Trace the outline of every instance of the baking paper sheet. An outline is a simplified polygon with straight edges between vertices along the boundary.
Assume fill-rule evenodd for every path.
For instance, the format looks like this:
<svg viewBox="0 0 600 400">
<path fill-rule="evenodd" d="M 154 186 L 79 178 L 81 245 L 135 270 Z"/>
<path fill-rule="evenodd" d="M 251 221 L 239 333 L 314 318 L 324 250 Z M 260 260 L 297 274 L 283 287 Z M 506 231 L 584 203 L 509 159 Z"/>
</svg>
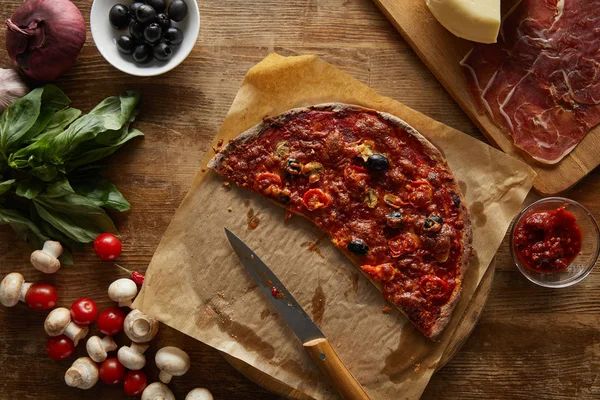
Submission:
<svg viewBox="0 0 600 400">
<path fill-rule="evenodd" d="M 357 268 L 336 249 L 323 232 L 299 216 L 284 223 L 284 210 L 258 195 L 233 185 L 227 186 L 212 170 L 201 170 L 167 230 L 148 269 L 143 288 L 134 306 L 185 333 L 236 358 L 317 399 L 335 399 L 337 395 L 304 351 L 299 341 L 257 287 L 230 248 L 223 230 L 225 225 L 239 236 L 267 263 L 327 336 L 342 360 L 361 383 L 372 399 L 418 399 L 425 388 L 462 314 L 531 186 L 534 173 L 527 165 L 467 135 L 433 120 L 389 98 L 380 96 L 370 88 L 315 56 L 284 57 L 273 53 L 248 72 L 224 122 L 212 145 L 217 148 L 220 139 L 227 141 L 269 116 L 297 107 L 333 101 L 355 104 L 394 114 L 412 125 L 440 149 L 460 183 L 471 213 L 475 252 L 465 279 L 462 296 L 449 327 L 437 343 L 425 338 L 395 309 L 388 313 L 381 312 L 387 304 L 376 287 L 360 274 Z M 204 165 L 215 153 L 210 150 Z"/>
</svg>

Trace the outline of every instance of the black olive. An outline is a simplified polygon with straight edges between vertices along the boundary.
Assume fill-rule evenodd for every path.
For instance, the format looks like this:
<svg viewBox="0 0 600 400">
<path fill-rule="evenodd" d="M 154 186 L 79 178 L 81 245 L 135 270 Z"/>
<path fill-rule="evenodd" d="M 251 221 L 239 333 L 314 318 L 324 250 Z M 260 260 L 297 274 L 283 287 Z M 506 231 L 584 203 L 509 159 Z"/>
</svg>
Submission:
<svg viewBox="0 0 600 400">
<path fill-rule="evenodd" d="M 441 216 L 437 215 L 431 215 L 429 218 L 435 222 L 440 223 L 438 224 L 443 224 L 443 220 Z"/>
<path fill-rule="evenodd" d="M 171 25 L 171 21 L 167 15 L 163 13 L 159 13 L 156 18 L 156 22 L 160 25 L 164 33 Z"/>
<path fill-rule="evenodd" d="M 145 3 L 142 2 L 135 2 L 129 6 L 129 15 L 131 19 L 137 20 L 137 9 Z"/>
<path fill-rule="evenodd" d="M 424 223 L 424 228 L 426 229 L 430 229 L 435 225 L 435 221 L 429 218 L 427 218 Z"/>
<path fill-rule="evenodd" d="M 154 44 L 156 43 L 161 39 L 162 35 L 162 30 L 158 23 L 152 23 L 146 27 L 144 31 L 144 38 L 148 44 Z"/>
<path fill-rule="evenodd" d="M 134 46 L 134 40 L 129 36 L 127 36 L 123 35 L 118 38 L 116 42 L 119 53 L 120 52 L 124 54 L 131 54 L 133 50 Z"/>
<path fill-rule="evenodd" d="M 461 204 L 461 200 L 459 195 L 457 194 L 453 194 L 452 197 L 453 202 L 456 207 L 457 207 Z"/>
<path fill-rule="evenodd" d="M 143 40 L 144 36 L 144 26 L 138 22 L 133 20 L 130 24 L 129 29 L 130 34 L 133 39 L 138 40 Z"/>
<path fill-rule="evenodd" d="M 144 4 L 140 6 L 139 6 L 136 11 L 136 20 L 140 23 L 144 25 L 146 25 L 152 23 L 155 19 L 157 14 L 155 10 L 151 6 Z"/>
<path fill-rule="evenodd" d="M 367 254 L 369 250 L 368 246 L 365 242 L 360 239 L 356 239 L 348 243 L 347 248 L 349 251 L 355 254 L 360 255 L 365 255 Z"/>
<path fill-rule="evenodd" d="M 288 174 L 293 175 L 300 175 L 302 171 L 302 164 L 295 159 L 291 158 L 289 158 L 286 163 L 285 170 Z"/>
<path fill-rule="evenodd" d="M 392 212 L 386 215 L 386 225 L 391 228 L 397 228 L 402 225 L 402 218 L 403 218 L 402 214 L 398 211 L 392 211 Z"/>
<path fill-rule="evenodd" d="M 133 51 L 133 56 L 134 60 L 138 63 L 145 63 L 149 62 L 152 58 L 152 48 L 149 44 L 145 43 L 143 43 L 136 46 Z"/>
<path fill-rule="evenodd" d="M 161 13 L 165 10 L 166 6 L 166 1 L 164 0 L 146 0 L 146 3 L 152 7 L 153 7 L 156 12 L 157 13 Z"/>
<path fill-rule="evenodd" d="M 370 156 L 369 156 L 366 162 L 367 168 L 372 171 L 382 171 L 388 169 L 389 165 L 389 161 L 388 160 L 384 155 L 380 154 L 374 154 Z"/>
<path fill-rule="evenodd" d="M 186 16 L 188 11 L 187 6 L 184 0 L 173 0 L 168 8 L 168 14 L 170 18 L 174 21 L 179 22 L 183 20 Z"/>
<path fill-rule="evenodd" d="M 110 9 L 109 14 L 109 21 L 113 28 L 118 29 L 124 28 L 128 23 L 130 18 L 129 13 L 127 6 L 120 4 L 116 4 Z"/>
<path fill-rule="evenodd" d="M 172 28 L 168 28 L 166 32 L 164 33 L 164 37 L 167 42 L 168 43 L 172 45 L 179 45 L 183 40 L 183 33 L 180 29 L 175 27 L 170 27 Z"/>
<path fill-rule="evenodd" d="M 154 46 L 153 51 L 154 57 L 158 60 L 162 61 L 166 61 L 170 59 L 173 53 L 172 49 L 171 48 L 167 43 L 163 42 L 160 42 Z"/>
</svg>

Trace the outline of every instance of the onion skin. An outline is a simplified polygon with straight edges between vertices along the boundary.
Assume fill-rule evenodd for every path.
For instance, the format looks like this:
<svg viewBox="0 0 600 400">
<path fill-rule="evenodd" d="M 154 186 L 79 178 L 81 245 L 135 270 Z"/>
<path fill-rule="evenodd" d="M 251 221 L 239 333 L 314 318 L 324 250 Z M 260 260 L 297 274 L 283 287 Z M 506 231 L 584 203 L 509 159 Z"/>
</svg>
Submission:
<svg viewBox="0 0 600 400">
<path fill-rule="evenodd" d="M 69 0 L 26 0 L 6 22 L 8 27 L 6 38 L 6 46 L 9 56 L 13 62 L 26 76 L 39 81 L 50 81 L 56 79 L 71 69 L 86 39 L 86 31 L 85 22 L 79 9 Z"/>
</svg>

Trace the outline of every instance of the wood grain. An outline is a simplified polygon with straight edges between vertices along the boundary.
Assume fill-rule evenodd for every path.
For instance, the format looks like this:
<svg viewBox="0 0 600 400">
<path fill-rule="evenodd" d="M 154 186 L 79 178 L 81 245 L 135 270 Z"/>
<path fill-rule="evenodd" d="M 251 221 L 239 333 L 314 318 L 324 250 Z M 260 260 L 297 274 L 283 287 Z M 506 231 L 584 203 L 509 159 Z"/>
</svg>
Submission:
<svg viewBox="0 0 600 400">
<path fill-rule="evenodd" d="M 57 84 L 71 96 L 74 105 L 87 112 L 105 97 L 130 88 L 143 92 L 143 108 L 136 126 L 146 133 L 146 137 L 127 145 L 107 162 L 106 175 L 116 183 L 133 205 L 132 211 L 115 217 L 124 240 L 124 252 L 118 263 L 128 268 L 144 271 L 172 217 L 190 185 L 211 140 L 223 120 L 247 70 L 273 50 L 285 55 L 314 53 L 377 90 L 459 130 L 483 139 L 479 131 L 370 0 L 208 0 L 200 2 L 202 26 L 199 41 L 187 61 L 164 77 L 136 78 L 120 73 L 105 62 L 92 43 L 90 34 L 75 68 Z M 600 272 L 594 272 L 575 288 L 554 291 L 536 287 L 524 279 L 513 265 L 505 242 L 498 251 L 494 286 L 479 324 L 460 352 L 442 370 L 435 374 L 422 398 L 426 400 L 483 399 L 599 399 L 600 345 Z M 70 362 L 53 362 L 45 355 L 44 312 L 34 312 L 20 305 L 10 309 L 0 308 L 0 400 L 23 400 L 128 399 L 119 387 L 100 385 L 86 392 L 67 387 L 62 378 Z M 64 268 L 55 276 L 43 276 L 29 265 L 30 248 L 16 238 L 9 228 L 0 227 L 0 275 L 18 270 L 31 280 L 44 280 L 56 284 L 60 293 L 59 304 L 68 307 L 75 299 L 85 296 L 95 299 L 102 309 L 113 305 L 105 294 L 109 284 L 115 279 L 127 275 L 112 264 L 99 261 L 90 249 L 76 255 L 76 266 Z M 171 386 L 179 400 L 193 387 L 207 386 L 218 399 L 281 399 L 249 381 L 225 361 L 217 351 L 163 326 L 148 354 L 149 365 L 157 347 L 176 344 L 190 353 L 193 368 L 184 376 L 174 378 Z M 594 171 L 567 194 L 600 217 L 600 172 Z M 5 19 L 21 4 L 21 0 L 0 0 L 0 15 Z M 87 20 L 92 1 L 75 0 Z M 4 49 L 0 49 L 1 67 L 10 66 Z M 157 379 L 156 370 L 149 369 L 150 379 Z M 128 342 L 121 336 L 116 340 L 122 345 Z M 0 43 L 4 43 L 4 29 L 1 30 Z M 354 26 L 361 33 L 351 35 Z M 86 350 L 80 345 L 78 355 Z"/>
<path fill-rule="evenodd" d="M 429 11 L 424 1 L 406 0 L 373 0 L 377 4 L 419 56 L 474 122 L 483 132 L 490 142 L 504 151 L 530 164 L 536 171 L 538 175 L 534 182 L 534 187 L 540 194 L 551 195 L 563 192 L 573 186 L 600 164 L 600 159 L 597 155 L 600 151 L 600 127 L 593 128 L 572 152 L 556 165 L 544 165 L 537 162 L 513 145 L 512 138 L 493 122 L 487 114 L 480 113 L 472 99 L 459 63 L 474 45 L 470 42 L 453 35 L 440 25 Z M 515 1 L 504 1 L 503 5 L 505 10 L 509 9 L 507 4 Z"/>
</svg>

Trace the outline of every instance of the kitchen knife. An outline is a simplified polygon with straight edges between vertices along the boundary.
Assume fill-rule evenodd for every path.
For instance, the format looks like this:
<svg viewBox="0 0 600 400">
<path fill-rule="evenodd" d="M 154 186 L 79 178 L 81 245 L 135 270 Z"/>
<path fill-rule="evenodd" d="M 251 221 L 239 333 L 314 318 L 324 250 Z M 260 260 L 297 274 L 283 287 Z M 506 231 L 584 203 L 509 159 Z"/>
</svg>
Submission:
<svg viewBox="0 0 600 400">
<path fill-rule="evenodd" d="M 360 384 L 343 364 L 322 332 L 275 275 L 261 259 L 244 243 L 232 232 L 225 228 L 226 234 L 236 254 L 249 273 L 272 304 L 302 342 L 305 349 L 339 392 L 343 399 L 350 400 L 368 400 L 369 398 Z"/>
</svg>

